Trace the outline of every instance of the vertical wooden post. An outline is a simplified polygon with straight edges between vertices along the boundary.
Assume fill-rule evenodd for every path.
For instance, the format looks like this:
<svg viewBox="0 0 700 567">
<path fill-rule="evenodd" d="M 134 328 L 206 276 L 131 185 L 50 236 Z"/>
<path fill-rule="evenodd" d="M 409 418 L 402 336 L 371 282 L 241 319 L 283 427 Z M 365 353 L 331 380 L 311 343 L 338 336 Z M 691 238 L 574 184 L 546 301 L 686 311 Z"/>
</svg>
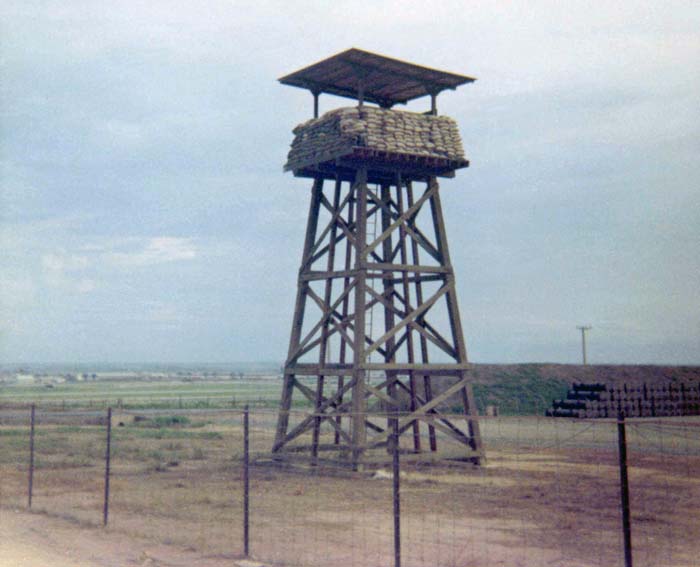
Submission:
<svg viewBox="0 0 700 567">
<path fill-rule="evenodd" d="M 399 423 L 398 415 L 393 419 L 392 466 L 393 498 L 394 539 L 394 567 L 401 567 L 401 537 L 400 514 L 400 472 L 399 449 Z"/>
<path fill-rule="evenodd" d="M 357 199 L 355 204 L 357 212 L 356 217 L 355 268 L 357 272 L 355 287 L 355 311 L 354 344 L 351 432 L 352 452 L 352 470 L 358 470 L 361 456 L 366 448 L 366 428 L 365 424 L 366 408 L 365 389 L 366 371 L 362 368 L 366 362 L 365 344 L 366 330 L 365 320 L 366 302 L 367 226 L 367 167 L 362 167 L 356 171 L 355 183 Z"/>
<path fill-rule="evenodd" d="M 383 204 L 381 208 L 381 230 L 383 234 L 389 227 L 392 221 L 390 213 L 391 201 L 391 189 L 389 183 L 382 183 L 379 198 Z M 386 370 L 387 386 L 387 395 L 394 400 L 396 399 L 398 377 L 397 373 Z M 394 312 L 390 305 L 384 305 L 384 332 L 389 332 L 394 327 L 395 323 Z M 382 242 L 382 254 L 383 262 L 388 263 L 392 263 L 392 256 L 393 248 L 391 235 Z M 386 354 L 384 359 L 385 363 L 391 363 L 395 362 L 394 348 L 395 342 L 394 336 L 386 340 Z M 394 285 L 392 281 L 385 279 L 383 281 L 383 293 L 384 297 L 391 300 L 394 293 Z M 387 427 L 390 428 L 395 418 L 391 417 L 387 417 Z M 391 452 L 391 446 L 386 449 Z M 380 214 L 378 210 L 374 215 Z"/>
<path fill-rule="evenodd" d="M 400 260 L 402 264 L 409 264 L 408 256 L 407 241 L 408 237 L 406 228 L 403 224 L 399 226 L 399 244 Z M 414 371 L 409 371 L 410 411 L 413 412 L 417 409 L 417 379 Z M 404 212 L 403 183 L 401 173 L 397 171 L 395 181 L 397 189 L 396 202 L 398 215 L 402 215 Z M 413 340 L 413 329 L 409 326 L 406 331 L 407 335 L 406 345 L 407 347 L 407 359 L 410 364 L 415 363 L 415 356 Z M 406 306 L 411 304 L 410 284 L 408 272 L 402 272 L 402 279 L 403 295 Z M 419 453 L 421 449 L 420 424 L 418 419 L 413 422 L 413 434 L 414 450 Z M 417 280 L 415 285 L 420 285 Z"/>
<path fill-rule="evenodd" d="M 107 410 L 107 428 L 106 439 L 105 462 L 104 502 L 103 509 L 103 526 L 107 526 L 108 522 L 109 510 L 110 480 L 111 450 L 111 433 L 112 413 L 112 409 L 110 406 Z"/>
<path fill-rule="evenodd" d="M 347 206 L 347 217 L 346 224 L 350 226 L 354 224 L 355 202 L 355 190 L 351 183 L 349 196 Z M 346 239 L 344 270 L 347 274 L 352 266 L 352 260 L 353 244 L 350 239 Z M 343 329 L 347 331 L 348 327 L 348 318 L 350 298 L 350 294 L 346 294 L 342 304 L 341 313 Z M 340 340 L 339 355 L 339 362 L 345 365 L 347 353 L 347 343 L 345 337 L 341 336 Z M 339 412 L 336 418 L 337 427 L 335 431 L 334 441 L 335 445 L 340 445 L 340 429 L 342 426 L 342 418 Z M 345 376 L 338 376 L 337 389 L 339 392 L 344 388 Z M 347 290 L 351 281 L 349 277 L 343 278 L 343 293 Z M 342 405 L 343 401 L 343 395 L 341 394 L 336 405 Z"/>
<path fill-rule="evenodd" d="M 34 403 L 31 405 L 30 420 L 30 429 L 29 452 L 29 461 L 28 484 L 28 508 L 32 507 L 33 489 L 34 463 L 34 451 L 35 429 L 35 411 L 36 407 Z"/>
<path fill-rule="evenodd" d="M 323 399 L 324 382 L 325 378 L 323 374 L 319 374 L 317 378 L 317 384 L 314 410 L 316 414 L 312 437 L 312 464 L 314 467 L 317 463 L 320 429 L 322 421 L 321 410 L 321 406 Z M 321 343 L 319 347 L 319 367 L 323 368 L 326 364 L 328 352 L 329 330 L 331 315 L 326 312 L 321 334 Z M 327 264 L 326 268 L 329 272 L 333 270 L 335 259 L 338 222 L 334 222 L 330 231 L 327 260 Z M 333 212 L 337 213 L 340 206 L 340 200 L 342 184 L 341 180 L 337 177 L 335 184 L 333 203 Z M 329 278 L 325 281 L 324 302 L 327 307 L 331 304 L 332 293 L 333 289 L 333 280 Z"/>
<path fill-rule="evenodd" d="M 424 335 L 420 335 L 419 340 L 421 353 L 421 357 L 423 364 L 429 364 L 429 355 L 427 341 Z M 428 373 L 423 376 L 423 382 L 426 402 L 432 401 L 432 386 L 431 377 Z M 435 427 L 429 423 L 428 428 L 430 449 L 433 453 L 437 451 L 437 439 Z M 411 207 L 415 204 L 412 181 L 406 182 L 407 208 Z M 412 238 L 411 253 L 412 251 L 413 264 L 420 265 L 420 253 L 418 243 Z M 415 283 L 416 301 L 419 306 L 423 303 L 423 291 L 421 279 L 417 278 Z M 422 316 L 417 320 L 422 322 Z"/>
<path fill-rule="evenodd" d="M 277 451 L 283 444 L 288 427 L 292 396 L 295 380 L 295 375 L 288 372 L 287 368 L 295 362 L 292 358 L 300 343 L 302 328 L 304 320 L 306 300 L 310 283 L 302 278 L 303 273 L 309 269 L 312 256 L 312 250 L 315 243 L 319 212 L 323 191 L 323 179 L 319 177 L 315 179 L 312 187 L 310 205 L 301 265 L 299 274 L 294 316 L 287 359 L 285 366 L 284 382 L 273 451 Z"/>
<path fill-rule="evenodd" d="M 244 554 L 245 558 L 249 556 L 249 407 L 246 403 L 244 410 L 243 417 L 243 427 L 244 431 L 243 446 L 243 490 L 244 494 L 243 503 L 243 534 Z"/>
<path fill-rule="evenodd" d="M 626 441 L 625 418 L 624 412 L 619 412 L 617 427 L 618 435 L 618 446 L 620 477 L 622 518 L 624 543 L 625 567 L 632 567 L 631 524 L 630 515 L 629 487 L 627 465 L 627 446 Z"/>
<path fill-rule="evenodd" d="M 446 296 L 448 315 L 453 338 L 453 342 L 457 349 L 459 363 L 467 364 L 468 360 L 455 289 L 455 279 L 451 262 L 439 191 L 437 189 L 430 200 L 431 210 L 436 239 L 436 243 L 442 259 L 442 266 L 448 270 L 446 276 L 445 283 L 451 287 Z M 478 420 L 476 418 L 478 412 L 470 383 L 461 390 L 461 395 L 470 438 L 470 446 L 479 456 L 483 450 Z M 433 176 L 429 181 L 429 187 L 437 186 L 437 179 Z M 477 466 L 481 461 L 482 457 L 478 456 L 472 460 Z M 462 371 L 460 375 L 462 379 L 466 378 L 467 371 Z"/>
</svg>

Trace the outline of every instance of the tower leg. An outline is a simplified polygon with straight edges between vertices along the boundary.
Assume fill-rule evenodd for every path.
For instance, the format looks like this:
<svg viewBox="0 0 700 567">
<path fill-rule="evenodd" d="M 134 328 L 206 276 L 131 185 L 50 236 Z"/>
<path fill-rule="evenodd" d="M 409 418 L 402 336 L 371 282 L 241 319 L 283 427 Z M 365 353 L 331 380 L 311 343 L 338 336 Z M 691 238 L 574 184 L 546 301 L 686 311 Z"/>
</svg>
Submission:
<svg viewBox="0 0 700 567">
<path fill-rule="evenodd" d="M 354 366 L 352 396 L 352 414 L 351 418 L 352 460 L 353 469 L 357 469 L 359 462 L 366 447 L 366 428 L 365 423 L 366 409 L 365 388 L 366 372 L 362 367 L 365 362 L 366 297 L 367 233 L 367 168 L 362 168 L 357 171 L 355 182 L 356 199 L 355 256 L 355 285 L 354 358 L 353 362 Z"/>
<path fill-rule="evenodd" d="M 299 348 L 304 318 L 305 308 L 309 287 L 309 282 L 301 277 L 305 265 L 309 263 L 316 235 L 320 207 L 323 188 L 323 178 L 315 178 L 312 188 L 310 204 L 302 258 L 302 266 L 298 283 L 294 315 L 287 360 L 285 366 L 284 380 L 273 451 L 279 450 L 283 443 L 288 430 L 292 398 L 295 380 L 295 375 L 287 370 L 293 363 L 292 358 Z"/>
<path fill-rule="evenodd" d="M 314 464 L 318 456 L 318 450 L 321 422 L 322 422 L 321 409 L 323 398 L 325 375 L 319 374 L 317 381 L 315 404 L 315 420 L 312 439 L 312 457 Z M 328 352 L 330 317 L 326 317 L 322 327 L 321 340 L 319 347 L 319 367 L 323 367 L 326 362 Z M 328 247 L 326 268 L 328 272 L 332 272 L 335 261 L 335 257 L 337 233 L 337 223 L 332 223 L 330 231 L 330 238 Z M 329 278 L 325 280 L 324 299 L 324 305 L 329 306 L 331 302 L 333 287 L 333 279 Z M 333 210 L 337 211 L 340 203 L 341 181 L 337 179 L 335 185 L 333 200 Z"/>
<path fill-rule="evenodd" d="M 421 357 L 423 364 L 429 364 L 428 346 L 426 337 L 422 333 L 419 337 Z M 428 373 L 423 376 L 423 384 L 426 403 L 433 399 L 431 377 Z M 429 444 L 431 452 L 437 452 L 437 439 L 435 426 L 429 423 L 428 428 Z M 414 265 L 420 265 L 420 255 L 419 246 L 416 240 L 412 239 L 411 247 L 412 259 Z M 423 303 L 423 294 L 422 283 L 419 278 L 415 283 L 416 299 L 416 304 L 419 305 Z M 407 204 L 409 208 L 415 203 L 412 182 L 407 182 Z"/>
<path fill-rule="evenodd" d="M 435 191 L 432 196 L 430 203 L 432 216 L 438 249 L 441 253 L 443 266 L 448 269 L 446 277 L 450 287 L 446 294 L 446 298 L 448 313 L 453 340 L 458 355 L 457 359 L 460 364 L 467 364 L 467 354 L 454 285 L 455 280 L 451 262 L 439 192 Z M 472 391 L 471 385 L 467 381 L 467 370 L 460 374 L 461 379 L 466 383 L 461 392 L 462 402 L 468 427 L 471 446 L 473 450 L 481 452 L 482 446 L 479 426 L 477 416 L 477 410 Z M 437 184 L 437 179 L 431 178 L 429 185 Z M 480 457 L 473 460 L 478 464 Z"/>
<path fill-rule="evenodd" d="M 383 278 L 383 296 L 385 301 L 384 310 L 384 333 L 388 332 L 393 328 L 395 323 L 393 306 L 394 298 L 394 285 L 392 280 Z M 381 185 L 381 232 L 387 231 L 391 223 L 390 213 L 391 201 L 391 187 L 387 182 Z M 388 370 L 385 372 L 387 384 L 386 388 L 389 398 L 396 400 L 397 396 L 397 374 Z M 387 419 L 387 430 L 394 431 L 394 422 L 398 419 L 394 414 L 399 412 L 401 408 L 397 405 L 393 407 L 386 407 Z M 388 364 L 395 362 L 394 348 L 396 339 L 392 337 L 387 340 L 384 362 Z M 382 256 L 385 262 L 390 262 L 393 250 L 391 237 L 382 242 Z M 391 443 L 393 438 L 391 438 L 386 450 L 392 451 Z"/>
<path fill-rule="evenodd" d="M 350 285 L 350 277 L 346 276 L 343 279 L 343 285 L 344 297 L 341 308 L 340 324 L 346 334 L 349 329 L 348 318 L 349 314 L 350 296 L 347 292 Z M 347 205 L 348 209 L 348 226 L 354 226 L 355 212 L 355 205 L 356 201 L 354 188 L 351 187 Z M 352 263 L 352 259 L 353 244 L 350 239 L 346 238 L 344 269 L 345 273 L 349 273 Z M 341 335 L 339 349 L 339 362 L 342 366 L 346 363 L 347 357 L 348 342 L 343 334 Z M 334 436 L 334 445 L 340 445 L 340 431 L 342 427 L 342 416 L 339 412 L 335 418 L 336 425 Z M 343 404 L 343 394 L 345 377 L 341 374 L 338 378 L 337 391 L 341 392 L 336 407 Z"/>
</svg>

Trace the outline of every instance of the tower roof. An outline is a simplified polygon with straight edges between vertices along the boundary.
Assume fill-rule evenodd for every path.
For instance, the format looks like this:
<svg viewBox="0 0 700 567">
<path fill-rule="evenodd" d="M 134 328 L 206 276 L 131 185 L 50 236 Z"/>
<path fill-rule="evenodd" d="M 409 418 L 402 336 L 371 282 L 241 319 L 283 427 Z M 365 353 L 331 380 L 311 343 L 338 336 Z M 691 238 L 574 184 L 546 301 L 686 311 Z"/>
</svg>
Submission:
<svg viewBox="0 0 700 567">
<path fill-rule="evenodd" d="M 436 95 L 441 91 L 449 89 L 453 90 L 462 85 L 477 80 L 471 77 L 429 68 L 365 51 L 356 48 L 352 48 L 278 79 L 283 84 L 303 88 L 317 94 L 326 93 L 353 99 L 359 99 L 361 90 L 363 100 L 387 107 L 397 104 L 404 104 L 411 100 L 429 95 Z"/>
</svg>

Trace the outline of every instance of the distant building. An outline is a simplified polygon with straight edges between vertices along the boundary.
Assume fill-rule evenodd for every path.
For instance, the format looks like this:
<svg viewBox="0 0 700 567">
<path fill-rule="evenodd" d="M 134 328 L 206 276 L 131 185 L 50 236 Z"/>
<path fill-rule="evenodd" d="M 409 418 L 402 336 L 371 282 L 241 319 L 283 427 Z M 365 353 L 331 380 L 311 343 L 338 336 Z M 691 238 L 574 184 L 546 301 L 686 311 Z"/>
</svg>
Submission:
<svg viewBox="0 0 700 567">
<path fill-rule="evenodd" d="M 19 383 L 34 383 L 35 381 L 35 377 L 33 374 L 23 373 L 17 373 L 15 376 L 16 381 Z"/>
</svg>

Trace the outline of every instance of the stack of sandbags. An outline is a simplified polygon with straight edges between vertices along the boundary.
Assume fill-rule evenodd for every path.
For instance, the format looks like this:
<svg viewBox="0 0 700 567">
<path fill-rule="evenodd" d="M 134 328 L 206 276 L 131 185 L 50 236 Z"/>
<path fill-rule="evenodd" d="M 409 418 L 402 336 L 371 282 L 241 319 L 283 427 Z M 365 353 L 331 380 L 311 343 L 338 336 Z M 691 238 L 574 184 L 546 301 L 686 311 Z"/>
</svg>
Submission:
<svg viewBox="0 0 700 567">
<path fill-rule="evenodd" d="M 290 150 L 285 170 L 291 170 L 327 161 L 351 153 L 353 148 L 358 147 L 400 154 L 456 160 L 464 160 L 464 153 L 457 125 L 453 119 L 445 116 L 435 116 L 366 106 L 361 109 L 356 107 L 335 109 L 318 118 L 302 123 L 293 130 L 295 137 Z"/>
</svg>

